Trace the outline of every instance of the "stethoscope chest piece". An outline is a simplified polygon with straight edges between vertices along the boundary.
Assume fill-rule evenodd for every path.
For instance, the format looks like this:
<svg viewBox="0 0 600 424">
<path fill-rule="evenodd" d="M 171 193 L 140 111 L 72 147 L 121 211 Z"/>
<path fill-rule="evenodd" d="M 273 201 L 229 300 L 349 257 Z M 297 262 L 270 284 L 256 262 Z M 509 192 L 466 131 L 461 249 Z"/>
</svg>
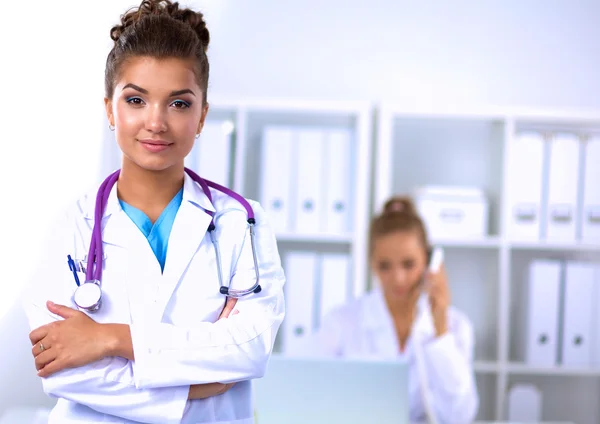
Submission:
<svg viewBox="0 0 600 424">
<path fill-rule="evenodd" d="M 99 310 L 102 298 L 102 292 L 100 286 L 100 282 L 97 280 L 88 280 L 77 288 L 74 293 L 73 298 L 74 303 L 81 309 L 91 312 L 95 312 Z"/>
</svg>

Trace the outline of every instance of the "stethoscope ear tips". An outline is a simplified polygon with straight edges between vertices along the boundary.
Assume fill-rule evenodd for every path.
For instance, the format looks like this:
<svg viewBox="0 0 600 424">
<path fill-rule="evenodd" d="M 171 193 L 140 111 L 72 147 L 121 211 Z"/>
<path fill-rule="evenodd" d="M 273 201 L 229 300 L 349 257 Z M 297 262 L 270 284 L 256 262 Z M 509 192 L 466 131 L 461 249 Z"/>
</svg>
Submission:
<svg viewBox="0 0 600 424">
<path fill-rule="evenodd" d="M 262 289 L 260 285 L 258 285 L 254 291 L 255 294 L 260 293 Z"/>
</svg>

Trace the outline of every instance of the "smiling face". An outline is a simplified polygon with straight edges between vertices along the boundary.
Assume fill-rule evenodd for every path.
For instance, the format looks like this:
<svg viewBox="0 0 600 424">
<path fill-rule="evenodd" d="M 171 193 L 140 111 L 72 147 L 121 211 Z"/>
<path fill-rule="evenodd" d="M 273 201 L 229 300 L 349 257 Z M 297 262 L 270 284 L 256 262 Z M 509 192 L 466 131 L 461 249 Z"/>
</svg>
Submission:
<svg viewBox="0 0 600 424">
<path fill-rule="evenodd" d="M 192 149 L 197 135 L 202 129 L 209 106 L 203 102 L 203 93 L 196 79 L 193 61 L 174 58 L 158 59 L 150 57 L 134 57 L 126 61 L 121 68 L 113 96 L 104 100 L 109 123 L 115 127 L 116 139 L 123 153 L 123 168 L 134 166 L 149 171 L 163 171 L 174 167 L 183 168 L 184 160 Z"/>
</svg>

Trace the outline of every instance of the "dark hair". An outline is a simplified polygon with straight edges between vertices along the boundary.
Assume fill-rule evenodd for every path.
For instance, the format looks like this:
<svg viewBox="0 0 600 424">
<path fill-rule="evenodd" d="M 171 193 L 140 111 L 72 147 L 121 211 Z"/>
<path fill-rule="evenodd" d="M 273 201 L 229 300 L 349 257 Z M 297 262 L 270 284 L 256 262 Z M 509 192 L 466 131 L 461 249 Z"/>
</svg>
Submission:
<svg viewBox="0 0 600 424">
<path fill-rule="evenodd" d="M 187 8 L 181 10 L 178 3 L 167 0 L 144 0 L 138 8 L 133 8 L 121 16 L 121 22 L 110 30 L 110 37 L 114 41 L 114 45 L 107 58 L 105 73 L 105 94 L 109 99 L 114 93 L 114 87 L 122 66 L 129 59 L 135 57 L 146 56 L 160 59 L 167 58 L 191 59 L 195 61 L 195 72 L 198 84 L 203 91 L 203 99 L 206 103 L 209 72 L 209 65 L 206 53 L 210 40 L 210 36 L 202 14 Z"/>
<path fill-rule="evenodd" d="M 369 254 L 373 254 L 374 242 L 380 237 L 396 232 L 414 231 L 420 239 L 424 249 L 429 249 L 427 233 L 425 226 L 415 207 L 411 198 L 404 196 L 394 196 L 386 202 L 382 213 L 372 219 L 370 226 L 369 239 Z"/>
</svg>

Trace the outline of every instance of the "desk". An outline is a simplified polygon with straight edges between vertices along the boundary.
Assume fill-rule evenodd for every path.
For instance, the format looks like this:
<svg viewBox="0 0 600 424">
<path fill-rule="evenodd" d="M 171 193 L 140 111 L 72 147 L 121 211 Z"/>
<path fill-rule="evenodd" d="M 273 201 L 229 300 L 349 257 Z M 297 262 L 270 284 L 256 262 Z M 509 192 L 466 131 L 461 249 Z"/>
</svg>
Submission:
<svg viewBox="0 0 600 424">
<path fill-rule="evenodd" d="M 0 418 L 0 424 L 47 424 L 50 410 L 30 407 L 20 407 L 16 408 L 12 408 L 5 412 Z"/>
<path fill-rule="evenodd" d="M 556 421 L 542 421 L 533 423 L 531 422 L 521 423 L 523 422 L 507 421 L 476 421 L 471 424 L 576 424 L 572 422 Z M 428 424 L 425 422 L 426 423 L 421 422 L 417 423 L 412 422 L 411 424 Z M 0 422 L 0 424 L 4 424 L 2 423 Z"/>
<path fill-rule="evenodd" d="M 0 424 L 47 424 L 49 410 L 23 407 L 13 408 L 6 412 L 4 415 L 0 416 Z M 531 423 L 523 423 L 503 421 L 477 421 L 472 424 L 533 424 Z M 571 422 L 559 422 L 545 421 L 534 424 L 575 424 Z M 414 424 L 428 424 L 426 423 L 411 423 Z"/>
</svg>

